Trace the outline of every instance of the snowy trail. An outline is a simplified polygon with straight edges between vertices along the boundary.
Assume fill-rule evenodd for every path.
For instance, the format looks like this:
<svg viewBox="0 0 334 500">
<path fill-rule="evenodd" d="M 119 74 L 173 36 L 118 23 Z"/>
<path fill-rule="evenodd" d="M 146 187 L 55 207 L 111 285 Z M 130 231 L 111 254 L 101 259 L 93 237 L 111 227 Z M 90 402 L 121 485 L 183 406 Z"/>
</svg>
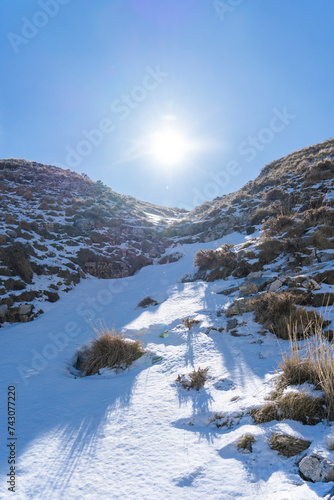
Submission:
<svg viewBox="0 0 334 500">
<path fill-rule="evenodd" d="M 8 385 L 16 385 L 18 394 L 17 410 L 18 414 L 17 429 L 19 461 L 16 499 L 46 499 L 186 499 L 316 499 L 329 490 L 328 485 L 308 485 L 290 471 L 294 460 L 285 459 L 283 466 L 277 455 L 268 448 L 266 431 L 272 424 L 255 427 L 247 413 L 248 407 L 259 403 L 270 390 L 268 373 L 273 373 L 280 358 L 280 348 L 274 336 L 261 337 L 250 313 L 243 316 L 242 338 L 212 330 L 209 336 L 204 333 L 208 326 L 226 325 L 225 317 L 218 318 L 216 313 L 229 298 L 216 294 L 217 283 L 178 283 L 179 278 L 192 268 L 193 256 L 199 245 L 182 246 L 185 257 L 175 264 L 145 267 L 135 276 L 121 280 L 86 279 L 34 322 L 8 326 L 0 330 L 0 346 L 2 357 L 1 422 L 5 422 L 5 390 Z M 141 338 L 148 349 L 164 358 L 153 366 L 149 356 L 145 356 L 136 362 L 130 370 L 116 374 L 109 371 L 88 378 L 74 378 L 67 368 L 76 350 L 90 339 L 88 316 L 95 320 L 101 318 L 109 325 L 121 328 L 132 338 Z M 174 382 L 178 374 L 200 367 L 209 367 L 209 380 L 201 391 L 185 391 Z M 257 438 L 252 455 L 244 455 L 236 450 L 235 440 L 246 432 L 252 432 Z M 4 440 L 2 436 L 0 462 L 1 483 L 0 498 L 9 498 L 6 485 L 7 459 Z M 209 422 L 214 412 L 227 412 L 231 417 L 231 426 L 219 428 Z M 149 294 L 162 304 L 145 310 L 136 309 L 137 303 Z M 195 316 L 203 322 L 188 333 L 180 321 L 187 316 Z M 294 433 L 307 433 L 303 425 L 293 422 Z M 276 427 L 290 428 L 290 424 L 275 423 Z M 312 432 L 324 432 L 320 423 Z M 166 329 L 169 335 L 164 338 L 159 337 Z"/>
</svg>

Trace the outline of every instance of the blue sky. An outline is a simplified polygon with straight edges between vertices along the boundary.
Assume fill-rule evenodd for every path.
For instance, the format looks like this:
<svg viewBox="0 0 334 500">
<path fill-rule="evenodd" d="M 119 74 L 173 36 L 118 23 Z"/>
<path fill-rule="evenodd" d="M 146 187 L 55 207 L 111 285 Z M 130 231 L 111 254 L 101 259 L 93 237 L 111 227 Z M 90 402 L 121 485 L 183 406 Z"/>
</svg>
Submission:
<svg viewBox="0 0 334 500">
<path fill-rule="evenodd" d="M 95 180 L 100 179 L 115 191 L 158 204 L 191 208 L 207 200 L 238 189 L 256 176 L 264 165 L 293 151 L 333 137 L 334 39 L 333 25 L 334 7 L 332 0 L 282 0 L 278 1 L 258 0 L 97 0 L 3 0 L 1 7 L 0 34 L 0 57 L 2 74 L 0 88 L 0 158 L 24 158 L 85 173 Z M 166 126 L 166 116 L 174 118 L 167 125 L 183 133 L 192 148 L 177 165 L 166 165 L 148 153 L 149 137 Z"/>
</svg>

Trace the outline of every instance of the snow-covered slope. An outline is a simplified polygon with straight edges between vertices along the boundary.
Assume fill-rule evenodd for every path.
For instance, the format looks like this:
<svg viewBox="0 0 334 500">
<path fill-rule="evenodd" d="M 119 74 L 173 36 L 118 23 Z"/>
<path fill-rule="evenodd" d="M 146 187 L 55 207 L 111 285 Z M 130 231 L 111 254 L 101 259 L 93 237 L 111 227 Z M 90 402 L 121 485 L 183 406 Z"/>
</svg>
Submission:
<svg viewBox="0 0 334 500">
<path fill-rule="evenodd" d="M 314 499 L 323 497 L 332 487 L 327 483 L 312 484 L 301 479 L 296 464 L 298 457 L 284 458 L 269 448 L 268 441 L 273 432 L 282 432 L 312 441 L 311 448 L 331 456 L 326 446 L 332 428 L 322 423 L 311 427 L 294 421 L 272 422 L 255 426 L 247 410 L 260 404 L 271 390 L 276 368 L 286 344 L 269 333 L 263 335 L 250 312 L 237 319 L 240 324 L 236 337 L 227 330 L 227 318 L 218 313 L 232 302 L 228 296 L 216 293 L 241 283 L 238 279 L 204 282 L 181 283 L 181 278 L 192 270 L 194 255 L 199 248 L 208 249 L 216 246 L 212 243 L 190 244 L 178 248 L 185 256 L 173 264 L 145 267 L 134 276 L 113 280 L 85 279 L 74 290 L 49 306 L 48 311 L 33 322 L 8 326 L 2 329 L 0 338 L 1 364 L 1 498 L 48 499 L 189 499 L 200 498 L 228 500 L 234 498 L 257 499 Z M 90 377 L 76 377 L 72 365 L 76 350 L 91 339 L 90 321 L 99 318 L 110 326 L 122 329 L 128 338 L 140 338 L 149 353 L 135 362 L 130 369 L 117 373 L 107 370 Z M 16 442 L 18 455 L 16 493 L 12 495 L 7 490 L 8 457 L 5 401 L 8 386 L 16 386 L 17 402 Z M 175 380 L 179 374 L 186 374 L 198 367 L 209 367 L 208 380 L 203 389 L 186 391 Z M 254 435 L 253 453 L 238 451 L 236 441 L 247 432 Z M 139 301 L 148 294 L 160 304 L 143 310 L 137 308 Z M 217 242 L 239 244 L 249 237 L 234 233 Z M 188 332 L 181 320 L 187 317 L 195 318 L 200 322 Z"/>
<path fill-rule="evenodd" d="M 304 454 L 315 452 L 334 463 L 332 420 L 318 419 L 316 425 L 307 425 L 278 413 L 258 425 L 253 412 L 268 402 L 278 405 L 273 395 L 279 376 L 277 372 L 283 353 L 291 348 L 286 336 L 285 311 L 279 328 L 261 309 L 284 300 L 290 311 L 310 319 L 316 310 L 325 349 L 333 358 L 334 250 L 334 139 L 285 157 L 265 167 L 258 178 L 236 193 L 206 203 L 190 212 L 154 206 L 116 193 L 99 182 L 94 183 L 85 176 L 23 160 L 0 160 L 1 215 L 0 220 L 0 362 L 1 386 L 0 498 L 37 499 L 210 499 L 228 500 L 233 498 L 283 500 L 329 498 L 333 483 L 310 483 L 300 476 L 298 463 Z M 125 370 L 100 369 L 99 374 L 85 377 L 78 367 L 78 351 L 92 344 L 93 327 L 100 322 L 134 340 L 141 339 L 146 353 Z M 272 437 L 276 434 L 306 440 L 307 449 L 288 458 L 273 450 Z M 207 368 L 207 381 L 199 391 L 182 387 L 192 371 Z M 321 397 L 325 394 L 308 382 L 297 386 L 286 385 L 284 391 Z M 9 492 L 10 452 L 15 453 L 16 493 Z M 7 399 L 15 386 L 15 422 L 11 400 L 9 421 Z M 255 441 L 240 449 L 240 438 L 250 436 Z M 145 309 L 137 305 L 149 297 L 153 304 Z M 324 400 L 321 418 L 328 409 L 328 400 Z M 301 340 L 297 347 L 304 348 L 307 341 Z"/>
</svg>

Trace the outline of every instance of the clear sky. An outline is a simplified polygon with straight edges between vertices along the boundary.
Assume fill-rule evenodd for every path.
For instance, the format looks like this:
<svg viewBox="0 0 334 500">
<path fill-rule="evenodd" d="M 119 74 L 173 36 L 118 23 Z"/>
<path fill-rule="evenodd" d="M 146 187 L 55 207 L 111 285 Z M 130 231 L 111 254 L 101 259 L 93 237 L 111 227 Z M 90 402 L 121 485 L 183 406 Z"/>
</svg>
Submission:
<svg viewBox="0 0 334 500">
<path fill-rule="evenodd" d="M 0 22 L 0 54 L 1 66 L 0 101 L 0 158 L 24 158 L 85 173 L 94 180 L 101 180 L 115 191 L 158 204 L 191 208 L 205 201 L 240 188 L 249 180 L 255 178 L 264 165 L 293 151 L 333 137 L 334 98 L 334 0 L 95 0 L 2 0 Z M 177 140 L 157 147 L 167 131 Z"/>
</svg>

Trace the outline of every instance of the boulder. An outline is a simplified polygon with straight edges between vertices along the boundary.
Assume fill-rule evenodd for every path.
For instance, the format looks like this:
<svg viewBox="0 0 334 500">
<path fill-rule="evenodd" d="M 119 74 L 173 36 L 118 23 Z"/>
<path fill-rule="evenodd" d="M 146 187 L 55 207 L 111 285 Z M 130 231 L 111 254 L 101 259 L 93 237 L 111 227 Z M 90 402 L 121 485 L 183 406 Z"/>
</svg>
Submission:
<svg viewBox="0 0 334 500">
<path fill-rule="evenodd" d="M 236 327 L 238 324 L 238 322 L 236 318 L 234 318 L 232 319 L 227 321 L 227 325 L 226 330 L 229 331 Z"/>
<path fill-rule="evenodd" d="M 247 280 L 257 279 L 262 278 L 263 274 L 263 272 L 261 271 L 255 271 L 250 273 L 249 273 L 246 279 Z"/>
<path fill-rule="evenodd" d="M 33 306 L 32 304 L 21 304 L 18 309 L 18 314 L 21 316 L 29 315 L 32 312 Z"/>
<path fill-rule="evenodd" d="M 6 316 L 8 309 L 8 305 L 6 304 L 2 304 L 4 305 L 0 305 L 0 320 L 4 320 Z"/>
<path fill-rule="evenodd" d="M 226 316 L 229 317 L 253 311 L 254 309 L 254 305 L 252 304 L 250 299 L 244 298 L 240 298 L 235 300 L 233 304 L 226 310 Z"/>
<path fill-rule="evenodd" d="M 323 456 L 313 453 L 310 455 L 305 457 L 300 461 L 299 465 L 299 469 L 301 476 L 305 479 L 309 481 L 316 482 L 326 482 L 334 480 L 334 464 L 324 457 Z"/>
<path fill-rule="evenodd" d="M 278 279 L 269 285 L 268 291 L 271 292 L 275 292 L 280 288 L 282 287 L 283 283 Z"/>
<path fill-rule="evenodd" d="M 242 297 L 250 295 L 255 294 L 258 292 L 259 288 L 255 283 L 243 283 L 239 288 L 239 296 Z"/>
<path fill-rule="evenodd" d="M 318 255 L 320 262 L 323 263 L 331 261 L 333 258 L 333 254 L 324 252 L 319 252 Z"/>
</svg>

